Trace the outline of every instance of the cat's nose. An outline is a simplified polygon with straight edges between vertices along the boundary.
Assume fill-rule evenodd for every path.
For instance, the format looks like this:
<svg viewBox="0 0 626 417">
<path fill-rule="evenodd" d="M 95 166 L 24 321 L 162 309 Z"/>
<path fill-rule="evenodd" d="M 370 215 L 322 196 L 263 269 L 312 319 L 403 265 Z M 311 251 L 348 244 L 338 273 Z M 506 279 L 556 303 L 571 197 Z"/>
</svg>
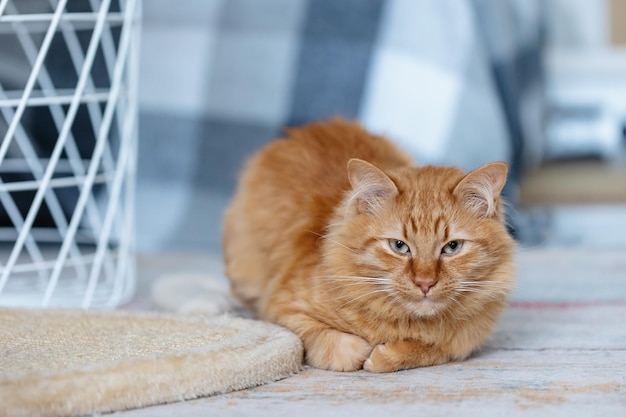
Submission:
<svg viewBox="0 0 626 417">
<path fill-rule="evenodd" d="M 414 281 L 416 285 L 420 288 L 423 294 L 423 295 L 427 295 L 431 288 L 435 286 L 437 282 L 436 280 L 432 279 L 416 278 Z"/>
</svg>

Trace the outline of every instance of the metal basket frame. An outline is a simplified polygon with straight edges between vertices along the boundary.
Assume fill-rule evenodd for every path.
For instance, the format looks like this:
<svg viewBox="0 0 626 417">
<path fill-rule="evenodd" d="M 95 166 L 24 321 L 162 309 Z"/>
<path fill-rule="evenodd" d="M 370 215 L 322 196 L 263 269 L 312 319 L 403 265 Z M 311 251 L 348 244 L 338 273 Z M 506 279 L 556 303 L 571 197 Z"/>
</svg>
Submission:
<svg viewBox="0 0 626 417">
<path fill-rule="evenodd" d="M 0 177 L 0 205 L 14 226 L 0 230 L 0 241 L 12 246 L 7 257 L 0 258 L 0 305 L 39 307 L 113 308 L 132 297 L 135 285 L 134 244 L 134 202 L 137 143 L 137 106 L 138 60 L 141 0 L 118 0 L 116 12 L 111 9 L 112 0 L 88 0 L 93 12 L 71 12 L 66 9 L 68 0 L 49 0 L 50 13 L 20 13 L 13 0 L 0 0 L 0 30 L 13 30 L 31 68 L 23 90 L 5 90 L 0 79 L 0 121 L 4 119 L 6 127 L 0 147 L 0 173 L 27 172 L 28 180 L 5 182 Z M 44 158 L 38 154 L 23 123 L 24 111 L 36 107 L 46 107 L 59 133 L 52 152 Z M 54 81 L 46 66 L 46 60 L 54 37 L 63 40 L 72 59 L 67 64 L 78 75 L 75 88 L 55 88 Z M 78 143 L 87 139 L 76 136 L 72 129 L 80 107 L 88 112 L 94 140 L 92 156 L 85 158 L 78 150 Z M 96 87 L 92 72 L 97 53 L 103 57 L 109 82 L 106 88 Z M 77 197 L 71 215 L 65 214 L 57 190 L 69 187 L 77 190 Z M 13 196 L 25 190 L 35 194 L 26 215 L 18 208 Z M 34 226 L 43 205 L 54 221 L 54 228 L 39 228 Z M 87 48 L 82 47 L 77 32 L 86 28 L 92 32 Z M 39 45 L 34 34 L 43 28 L 45 33 Z M 117 40 L 111 29 L 115 27 L 121 28 Z M 20 155 L 16 158 L 8 157 L 10 149 Z"/>
</svg>

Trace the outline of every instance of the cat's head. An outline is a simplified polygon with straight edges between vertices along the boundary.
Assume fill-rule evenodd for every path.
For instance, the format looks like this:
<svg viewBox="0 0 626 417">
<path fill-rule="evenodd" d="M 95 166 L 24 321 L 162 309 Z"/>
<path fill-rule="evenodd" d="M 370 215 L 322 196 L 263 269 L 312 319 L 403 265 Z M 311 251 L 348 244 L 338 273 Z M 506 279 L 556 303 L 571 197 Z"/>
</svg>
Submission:
<svg viewBox="0 0 626 417">
<path fill-rule="evenodd" d="M 348 174 L 352 188 L 336 212 L 324 243 L 324 259 L 330 281 L 347 306 L 381 308 L 391 314 L 431 317 L 445 311 L 461 317 L 475 313 L 488 302 L 503 302 L 512 285 L 512 258 L 514 244 L 504 225 L 500 194 L 506 180 L 507 166 L 500 162 L 487 164 L 467 174 L 455 168 L 430 166 L 392 169 L 385 172 L 362 160 L 352 159 L 348 164 Z"/>
</svg>

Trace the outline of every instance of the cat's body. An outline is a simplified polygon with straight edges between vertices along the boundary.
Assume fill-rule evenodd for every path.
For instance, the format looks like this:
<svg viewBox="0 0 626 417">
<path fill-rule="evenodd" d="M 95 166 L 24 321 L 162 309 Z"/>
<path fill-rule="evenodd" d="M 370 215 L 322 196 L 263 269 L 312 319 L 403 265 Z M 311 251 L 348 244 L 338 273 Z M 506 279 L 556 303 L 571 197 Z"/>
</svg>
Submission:
<svg viewBox="0 0 626 417">
<path fill-rule="evenodd" d="M 416 167 L 408 156 L 387 140 L 367 133 L 358 125 L 338 120 L 288 130 L 290 138 L 273 141 L 250 160 L 225 218 L 224 251 L 227 270 L 235 295 L 254 310 L 259 317 L 288 327 L 303 339 L 308 364 L 325 369 L 387 371 L 437 364 L 465 358 L 489 337 L 512 284 L 513 243 L 503 225 L 499 196 L 506 177 L 506 166 L 500 162 L 487 165 L 467 175 L 454 167 Z"/>
</svg>

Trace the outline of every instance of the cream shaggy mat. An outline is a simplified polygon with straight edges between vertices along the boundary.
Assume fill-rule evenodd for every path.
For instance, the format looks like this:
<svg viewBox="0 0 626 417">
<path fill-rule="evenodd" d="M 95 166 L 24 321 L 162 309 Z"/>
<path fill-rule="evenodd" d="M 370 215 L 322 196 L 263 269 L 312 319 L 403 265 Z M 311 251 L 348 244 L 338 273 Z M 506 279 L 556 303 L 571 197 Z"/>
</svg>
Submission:
<svg viewBox="0 0 626 417">
<path fill-rule="evenodd" d="M 301 341 L 290 332 L 272 324 L 245 319 L 224 317 L 211 318 L 105 312 L 0 309 L 0 416 L 69 416 L 105 412 L 189 399 L 255 386 L 286 377 L 300 370 L 302 359 Z"/>
</svg>

